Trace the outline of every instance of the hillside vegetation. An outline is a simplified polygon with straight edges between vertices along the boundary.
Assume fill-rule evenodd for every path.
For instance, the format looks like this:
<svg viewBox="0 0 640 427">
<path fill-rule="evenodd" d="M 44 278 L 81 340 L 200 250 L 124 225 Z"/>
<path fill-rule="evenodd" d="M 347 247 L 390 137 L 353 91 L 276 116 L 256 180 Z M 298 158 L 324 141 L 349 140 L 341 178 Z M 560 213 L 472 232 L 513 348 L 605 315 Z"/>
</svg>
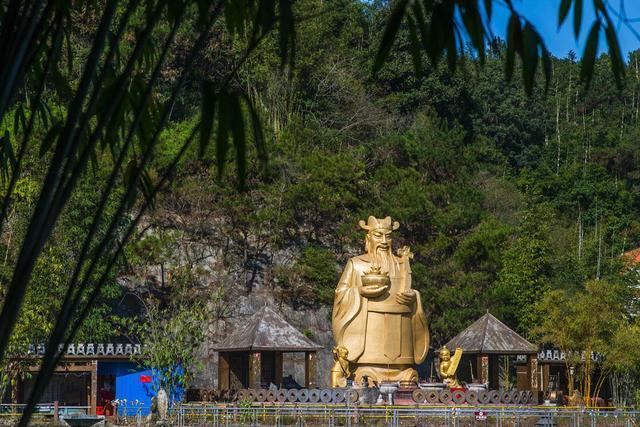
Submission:
<svg viewBox="0 0 640 427">
<path fill-rule="evenodd" d="M 504 78 L 504 43 L 497 39 L 489 48 L 484 66 L 470 56 L 461 61 L 454 75 L 425 61 L 422 77 L 415 74 L 405 34 L 401 35 L 386 66 L 372 78 L 372 62 L 388 11 L 380 2 L 304 0 L 299 2 L 300 15 L 295 66 L 283 68 L 275 51 L 278 38 L 268 39 L 239 71 L 235 85 L 247 92 L 260 108 L 268 141 L 268 164 L 263 168 L 255 152 L 250 151 L 247 182 L 243 191 L 235 179 L 233 153 L 223 174 L 219 171 L 214 150 L 200 157 L 196 146 L 182 161 L 170 189 L 159 195 L 154 211 L 146 217 L 78 339 L 96 342 L 116 336 L 140 340 L 130 317 L 140 315 L 140 306 L 152 306 L 156 316 L 194 309 L 207 321 L 206 332 L 212 341 L 220 337 L 223 322 L 246 314 L 237 299 L 254 295 L 273 300 L 288 310 L 304 312 L 330 307 L 340 271 L 347 259 L 363 250 L 363 233 L 356 224 L 369 215 L 390 216 L 401 223 L 394 246 L 409 245 L 414 253 L 413 284 L 420 291 L 430 323 L 433 346 L 442 344 L 488 310 L 524 336 L 539 340 L 546 313 L 540 304 L 551 291 L 578 295 L 592 279 L 627 289 L 631 278 L 621 274 L 621 254 L 640 246 L 640 126 L 640 67 L 637 52 L 628 56 L 625 89 L 618 91 L 605 55 L 598 59 L 589 91 L 579 82 L 580 63 L 574 54 L 553 60 L 553 78 L 546 93 L 541 81 L 529 98 L 517 78 L 508 84 Z M 68 276 L 72 260 L 98 198 L 90 174 L 82 182 L 82 194 L 72 199 L 43 262 L 39 263 L 15 337 L 16 344 L 41 341 L 48 335 L 63 291 L 60 278 Z M 23 232 L 43 172 L 38 159 L 48 154 L 36 129 L 34 149 L 16 189 L 16 201 L 1 242 L 2 282 L 7 283 L 16 253 L 16 236 Z M 195 77 L 177 104 L 148 179 L 158 179 L 200 114 Z M 227 73 L 242 50 L 240 41 L 219 34 L 203 50 L 195 74 L 216 80 Z M 78 27 L 67 55 L 82 57 L 88 55 L 83 30 L 94 24 L 95 16 L 78 16 Z M 185 61 L 180 32 L 162 77 L 167 86 L 175 79 L 174 69 Z M 63 84 L 49 90 L 48 107 L 54 117 L 66 95 Z M 105 174 L 114 160 L 107 155 L 94 161 L 92 174 Z M 77 84 L 78 73 L 72 67 L 61 72 L 68 85 Z M 17 111 L 2 126 L 11 128 L 24 112 Z M 310 327 L 305 334 L 319 334 Z"/>
</svg>

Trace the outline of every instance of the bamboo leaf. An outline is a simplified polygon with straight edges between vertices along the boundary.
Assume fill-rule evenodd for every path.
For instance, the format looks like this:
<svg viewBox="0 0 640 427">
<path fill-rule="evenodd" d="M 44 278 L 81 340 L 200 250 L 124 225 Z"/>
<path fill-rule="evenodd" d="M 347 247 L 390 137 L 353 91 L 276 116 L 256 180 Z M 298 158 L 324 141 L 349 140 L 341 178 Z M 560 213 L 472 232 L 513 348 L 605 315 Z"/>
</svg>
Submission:
<svg viewBox="0 0 640 427">
<path fill-rule="evenodd" d="M 581 79 L 587 88 L 590 86 L 597 53 L 599 37 L 600 21 L 595 21 L 588 35 L 581 65 Z"/>
<path fill-rule="evenodd" d="M 572 0 L 562 0 L 559 8 L 558 19 L 558 27 L 560 27 L 565 20 L 567 16 L 571 6 L 572 2 Z"/>
<path fill-rule="evenodd" d="M 206 22 L 209 6 L 209 2 L 206 0 L 197 0 L 197 12 L 198 10 L 197 18 L 198 16 L 197 22 L 199 26 L 203 26 Z"/>
<path fill-rule="evenodd" d="M 442 6 L 439 4 L 433 7 L 430 20 L 428 38 L 427 36 L 428 43 L 425 48 L 428 56 L 433 66 L 438 67 L 439 60 L 445 46 L 445 38 L 448 33 L 445 27 L 447 21 L 443 15 Z"/>
<path fill-rule="evenodd" d="M 607 25 L 604 29 L 608 45 L 609 45 L 609 53 L 612 71 L 616 82 L 617 88 L 620 90 L 623 86 L 625 71 L 625 66 L 615 31 L 611 25 Z"/>
<path fill-rule="evenodd" d="M 221 179 L 224 170 L 227 152 L 228 152 L 230 120 L 229 107 L 229 96 L 225 93 L 219 93 L 218 114 L 218 131 L 216 143 L 216 155 L 218 170 L 218 175 Z"/>
<path fill-rule="evenodd" d="M 4 136 L 0 138 L 0 148 L 1 152 L 0 154 L 2 175 L 6 178 L 8 176 L 10 168 L 15 168 L 17 163 L 11 140 L 10 134 L 8 130 L 5 130 Z"/>
<path fill-rule="evenodd" d="M 123 182 L 125 186 L 129 186 L 133 177 L 136 167 L 136 163 L 135 159 L 131 159 L 127 164 L 125 168 L 123 178 Z"/>
<path fill-rule="evenodd" d="M 175 22 L 178 17 L 180 14 L 182 3 L 181 1 L 171 1 L 167 2 L 167 17 L 171 22 L 171 23 Z M 231 2 L 234 3 L 238 3 L 236 2 Z"/>
<path fill-rule="evenodd" d="M 452 22 L 453 34 L 448 38 L 447 47 L 447 61 L 450 72 L 454 73 L 456 69 L 458 56 L 457 53 L 456 41 L 462 39 L 456 26 L 455 27 L 455 22 Z"/>
<path fill-rule="evenodd" d="M 23 109 L 23 104 L 19 104 L 14 114 L 13 129 L 13 133 L 15 134 L 19 134 L 20 118 L 20 116 L 19 111 Z"/>
<path fill-rule="evenodd" d="M 493 0 L 484 0 L 484 5 L 488 20 L 490 21 L 492 16 L 492 8 Z"/>
<path fill-rule="evenodd" d="M 248 110 L 251 123 L 254 141 L 259 159 L 264 171 L 266 170 L 268 159 L 268 153 L 264 136 L 262 126 L 262 122 L 259 115 L 250 99 L 245 95 L 245 104 Z"/>
<path fill-rule="evenodd" d="M 549 88 L 552 77 L 553 71 L 551 56 L 549 52 L 544 44 L 541 45 L 542 53 L 542 57 L 543 69 L 545 77 L 545 92 L 547 92 Z"/>
<path fill-rule="evenodd" d="M 67 79 L 63 76 L 58 68 L 54 66 L 51 74 L 52 80 L 56 89 L 62 97 L 70 97 L 74 93 L 69 84 Z"/>
<path fill-rule="evenodd" d="M 42 158 L 51 148 L 54 142 L 59 136 L 62 129 L 62 122 L 57 122 L 52 125 L 43 139 L 40 146 L 39 152 L 39 156 Z"/>
<path fill-rule="evenodd" d="M 261 32 L 261 31 L 265 31 L 273 25 L 275 14 L 275 0 L 260 0 L 258 6 L 253 25 L 253 30 L 250 43 L 254 43 L 258 38 Z"/>
<path fill-rule="evenodd" d="M 68 30 L 64 32 L 67 51 L 67 71 L 69 75 L 72 75 L 73 71 L 73 53 L 71 41 L 70 36 L 71 29 L 69 28 Z"/>
<path fill-rule="evenodd" d="M 147 170 L 141 170 L 139 178 L 139 185 L 145 199 L 149 204 L 152 208 L 155 207 L 154 186 L 151 178 Z"/>
<path fill-rule="evenodd" d="M 98 156 L 97 155 L 96 148 L 95 146 L 90 149 L 90 153 L 89 154 L 93 172 L 94 174 L 98 172 L 99 168 Z"/>
<path fill-rule="evenodd" d="M 574 34 L 576 38 L 578 38 L 581 28 L 583 9 L 583 0 L 574 0 Z"/>
<path fill-rule="evenodd" d="M 246 147 L 246 141 L 244 117 L 240 102 L 240 97 L 236 94 L 231 94 L 229 98 L 230 114 L 231 121 L 230 126 L 234 144 L 236 151 L 236 160 L 238 180 L 238 186 L 240 190 L 245 190 L 246 174 L 246 164 L 247 160 Z"/>
<path fill-rule="evenodd" d="M 479 55 L 480 62 L 482 63 L 484 58 L 484 26 L 476 3 L 469 2 L 469 3 L 463 3 L 464 6 L 461 6 L 461 14 L 464 25 L 467 32 L 470 36 L 472 44 L 475 48 Z"/>
<path fill-rule="evenodd" d="M 0 139 L 0 174 L 3 180 L 7 179 L 9 175 L 9 169 L 7 163 L 7 157 L 8 157 L 5 153 L 5 141 L 9 140 L 10 136 L 9 132 L 7 129 L 4 134 Z"/>
<path fill-rule="evenodd" d="M 428 25 L 426 22 L 424 14 L 421 5 L 417 0 L 412 3 L 412 11 L 416 21 L 416 25 L 420 33 L 422 45 L 426 49 L 428 42 Z"/>
<path fill-rule="evenodd" d="M 536 33 L 530 23 L 526 23 L 522 35 L 522 68 L 525 91 L 529 96 L 532 93 L 535 81 L 535 75 L 538 63 L 538 47 L 536 41 Z"/>
<path fill-rule="evenodd" d="M 27 126 L 27 121 L 26 117 L 25 110 L 22 103 L 16 111 L 17 116 L 19 120 L 22 130 L 26 132 Z"/>
<path fill-rule="evenodd" d="M 381 40 L 378 50 L 374 59 L 373 71 L 374 75 L 379 71 L 389 55 L 400 26 L 404 17 L 409 0 L 398 0 L 390 15 Z"/>
<path fill-rule="evenodd" d="M 214 119 L 217 99 L 215 91 L 215 84 L 209 81 L 205 81 L 202 88 L 201 111 L 200 139 L 199 148 L 199 153 L 200 157 L 203 157 L 210 142 Z"/>
<path fill-rule="evenodd" d="M 521 26 L 519 17 L 515 14 L 512 14 L 508 23 L 507 38 L 507 45 L 505 65 L 505 72 L 507 81 L 511 81 L 513 74 L 515 63 L 515 53 L 521 51 Z"/>
<path fill-rule="evenodd" d="M 230 34 L 237 34 L 243 37 L 244 33 L 244 30 L 246 14 L 245 1 L 226 1 L 225 4 L 225 22 L 228 30 Z"/>
<path fill-rule="evenodd" d="M 4 150 L 12 168 L 15 168 L 17 163 L 15 155 L 13 148 L 13 145 L 11 144 L 10 135 L 8 131 L 5 131 L 4 146 Z"/>
<path fill-rule="evenodd" d="M 283 67 L 288 64 L 293 65 L 295 56 L 296 39 L 295 34 L 294 17 L 291 0 L 279 0 L 279 40 L 281 60 L 281 66 Z"/>
<path fill-rule="evenodd" d="M 407 16 L 409 31 L 409 37 L 411 45 L 410 49 L 415 72 L 418 76 L 422 76 L 422 61 L 421 48 L 417 33 L 415 22 L 411 16 Z"/>
<path fill-rule="evenodd" d="M 50 112 L 45 101 L 42 99 L 40 99 L 37 104 L 37 108 L 36 112 L 39 114 L 42 125 L 46 128 L 48 128 L 49 124 L 49 120 Z"/>
</svg>

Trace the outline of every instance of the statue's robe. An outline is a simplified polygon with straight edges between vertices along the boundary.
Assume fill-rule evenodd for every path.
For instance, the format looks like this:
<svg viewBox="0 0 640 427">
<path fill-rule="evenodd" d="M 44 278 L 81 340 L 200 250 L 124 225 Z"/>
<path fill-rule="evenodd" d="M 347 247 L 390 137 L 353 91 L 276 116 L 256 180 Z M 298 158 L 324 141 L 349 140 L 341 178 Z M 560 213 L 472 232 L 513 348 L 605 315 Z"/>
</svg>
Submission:
<svg viewBox="0 0 640 427">
<path fill-rule="evenodd" d="M 423 362 L 427 354 L 429 343 L 429 334 L 425 315 L 423 311 L 419 293 L 415 291 L 416 301 L 411 305 L 404 305 L 396 302 L 395 296 L 403 290 L 403 281 L 406 290 L 411 288 L 411 272 L 408 260 L 391 254 L 386 258 L 393 261 L 384 263 L 382 270 L 388 272 L 391 282 L 388 291 L 376 298 L 367 298 L 360 295 L 358 288 L 362 286 L 361 276 L 370 270 L 371 264 L 369 254 L 352 257 L 348 262 L 335 292 L 332 323 L 334 337 L 337 345 L 346 347 L 349 352 L 347 358 L 357 366 L 370 365 L 385 365 L 391 368 L 395 365 L 409 366 Z"/>
</svg>

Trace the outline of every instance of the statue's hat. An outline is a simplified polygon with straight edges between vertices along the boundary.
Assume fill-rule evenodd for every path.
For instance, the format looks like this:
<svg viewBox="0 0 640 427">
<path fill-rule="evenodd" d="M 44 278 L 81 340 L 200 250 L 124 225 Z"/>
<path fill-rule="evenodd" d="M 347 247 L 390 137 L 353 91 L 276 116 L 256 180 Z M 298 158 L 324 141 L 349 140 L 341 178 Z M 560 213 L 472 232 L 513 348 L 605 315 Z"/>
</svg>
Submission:
<svg viewBox="0 0 640 427">
<path fill-rule="evenodd" d="M 391 216 L 388 216 L 383 219 L 379 219 L 373 216 L 369 216 L 366 224 L 362 219 L 359 222 L 360 227 L 367 231 L 371 230 L 380 229 L 395 230 L 399 228 L 399 224 L 396 220 L 392 222 Z"/>
</svg>

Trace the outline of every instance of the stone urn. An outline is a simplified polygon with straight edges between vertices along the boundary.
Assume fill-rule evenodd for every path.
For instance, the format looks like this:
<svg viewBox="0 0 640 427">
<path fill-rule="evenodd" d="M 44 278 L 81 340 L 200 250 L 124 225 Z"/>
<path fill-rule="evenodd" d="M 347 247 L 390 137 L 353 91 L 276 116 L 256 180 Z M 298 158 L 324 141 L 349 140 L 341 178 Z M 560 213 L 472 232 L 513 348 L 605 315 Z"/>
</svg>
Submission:
<svg viewBox="0 0 640 427">
<path fill-rule="evenodd" d="M 382 395 L 387 395 L 388 398 L 387 403 L 389 405 L 393 405 L 393 396 L 397 391 L 399 387 L 399 382 L 395 381 L 381 381 L 379 384 L 379 390 Z"/>
</svg>

